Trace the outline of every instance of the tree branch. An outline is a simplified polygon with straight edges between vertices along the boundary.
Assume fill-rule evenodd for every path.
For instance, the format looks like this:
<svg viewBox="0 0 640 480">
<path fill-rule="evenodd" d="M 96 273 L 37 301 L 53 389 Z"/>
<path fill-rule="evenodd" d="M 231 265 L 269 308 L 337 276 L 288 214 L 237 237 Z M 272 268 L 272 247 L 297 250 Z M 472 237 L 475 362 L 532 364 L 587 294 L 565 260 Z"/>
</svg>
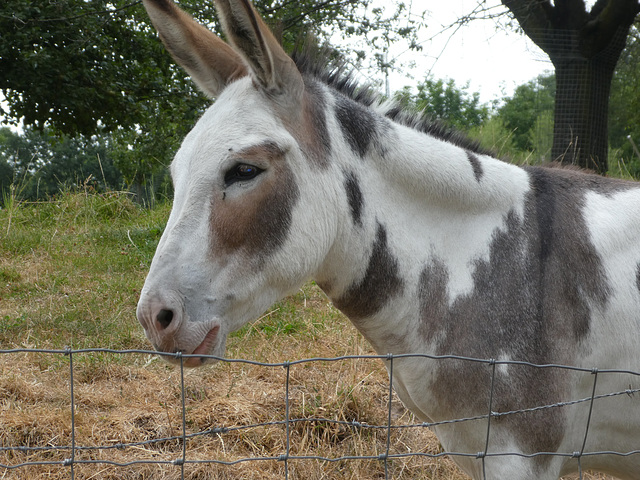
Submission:
<svg viewBox="0 0 640 480">
<path fill-rule="evenodd" d="M 640 2 L 637 0 L 598 0 L 589 14 L 590 20 L 586 23 L 582 29 L 582 37 L 590 39 L 589 45 L 590 55 L 594 55 L 607 47 L 622 28 L 625 38 L 629 28 L 633 23 L 640 10 Z"/>
<path fill-rule="evenodd" d="M 300 22 L 305 18 L 322 10 L 326 8 L 334 2 L 334 0 L 327 0 L 315 5 L 307 11 L 302 12 L 297 16 L 286 19 L 286 23 L 284 23 L 283 27 L 285 30 L 292 27 Z M 343 1 L 336 2 L 334 6 L 344 6 L 349 5 L 353 2 L 350 0 L 345 0 Z"/>
<path fill-rule="evenodd" d="M 527 36 L 537 45 L 543 50 L 547 50 L 548 33 L 553 25 L 552 19 L 554 18 L 555 8 L 549 0 L 502 0 L 502 4 L 509 9 L 516 19 Z"/>
</svg>

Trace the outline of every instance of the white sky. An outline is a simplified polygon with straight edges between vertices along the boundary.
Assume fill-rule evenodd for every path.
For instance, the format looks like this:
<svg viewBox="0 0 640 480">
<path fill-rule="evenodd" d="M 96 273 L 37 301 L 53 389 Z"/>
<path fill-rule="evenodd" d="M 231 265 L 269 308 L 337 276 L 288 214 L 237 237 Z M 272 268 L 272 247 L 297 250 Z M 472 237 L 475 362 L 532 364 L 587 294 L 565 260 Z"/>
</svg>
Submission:
<svg viewBox="0 0 640 480">
<path fill-rule="evenodd" d="M 390 92 L 396 91 L 408 84 L 415 84 L 430 74 L 436 79 L 453 79 L 460 88 L 470 81 L 470 92 L 480 92 L 481 101 L 486 103 L 512 94 L 516 87 L 546 72 L 552 71 L 552 66 L 546 54 L 524 35 L 505 27 L 500 27 L 495 20 L 475 20 L 455 31 L 451 28 L 442 34 L 436 35 L 460 18 L 471 13 L 478 4 L 479 0 L 413 0 L 411 8 L 416 13 L 426 9 L 427 13 L 426 19 L 427 27 L 420 33 L 423 48 L 421 52 L 408 52 L 402 47 L 396 54 L 392 48 L 391 57 L 399 54 L 402 62 L 416 61 L 415 68 L 390 75 Z M 486 6 L 500 6 L 500 0 L 487 0 Z"/>
</svg>

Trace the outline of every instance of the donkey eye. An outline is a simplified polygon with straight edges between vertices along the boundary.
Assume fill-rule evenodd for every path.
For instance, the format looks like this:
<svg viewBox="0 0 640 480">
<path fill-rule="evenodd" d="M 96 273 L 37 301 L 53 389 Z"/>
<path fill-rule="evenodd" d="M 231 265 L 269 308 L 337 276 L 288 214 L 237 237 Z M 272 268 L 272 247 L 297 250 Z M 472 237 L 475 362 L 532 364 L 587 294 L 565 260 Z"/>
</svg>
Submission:
<svg viewBox="0 0 640 480">
<path fill-rule="evenodd" d="M 227 186 L 237 182 L 247 181 L 253 179 L 265 170 L 263 170 L 255 166 L 247 164 L 237 164 L 228 171 L 225 175 L 224 179 Z"/>
</svg>

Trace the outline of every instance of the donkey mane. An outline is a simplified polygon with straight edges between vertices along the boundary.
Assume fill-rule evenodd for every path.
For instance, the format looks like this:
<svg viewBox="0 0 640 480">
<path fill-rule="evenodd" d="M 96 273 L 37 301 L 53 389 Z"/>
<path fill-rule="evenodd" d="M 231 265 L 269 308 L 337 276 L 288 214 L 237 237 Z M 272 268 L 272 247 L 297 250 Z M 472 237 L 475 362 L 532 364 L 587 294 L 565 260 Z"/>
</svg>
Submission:
<svg viewBox="0 0 640 480">
<path fill-rule="evenodd" d="M 466 135 L 458 130 L 450 127 L 440 120 L 436 119 L 425 110 L 420 112 L 409 110 L 394 98 L 386 99 L 370 85 L 360 85 L 357 81 L 353 70 L 348 69 L 345 61 L 331 59 L 331 50 L 327 48 L 321 49 L 317 47 L 304 47 L 293 52 L 291 56 L 300 72 L 305 77 L 310 77 L 326 85 L 356 102 L 368 108 L 373 108 L 387 118 L 399 124 L 429 135 L 474 153 L 482 155 L 488 155 L 496 158 L 496 153 L 481 146 L 479 142 L 471 139 Z"/>
</svg>

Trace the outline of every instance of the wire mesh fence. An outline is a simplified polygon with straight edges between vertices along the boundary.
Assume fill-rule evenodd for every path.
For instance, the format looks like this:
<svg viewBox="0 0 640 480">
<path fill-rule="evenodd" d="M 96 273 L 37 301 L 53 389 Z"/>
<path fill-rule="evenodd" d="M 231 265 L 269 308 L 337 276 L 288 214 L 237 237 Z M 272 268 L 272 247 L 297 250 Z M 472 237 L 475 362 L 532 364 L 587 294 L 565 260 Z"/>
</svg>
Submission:
<svg viewBox="0 0 640 480">
<path fill-rule="evenodd" d="M 640 372 L 628 370 L 600 369 L 589 369 L 563 365 L 536 365 L 529 362 L 472 358 L 454 355 L 441 356 L 418 354 L 396 355 L 352 355 L 328 358 L 311 358 L 275 363 L 267 363 L 243 359 L 231 359 L 209 357 L 224 363 L 248 365 L 283 371 L 283 393 L 282 398 L 284 417 L 265 422 L 242 425 L 229 425 L 217 424 L 205 429 L 192 429 L 189 417 L 190 411 L 187 402 L 189 388 L 185 383 L 184 361 L 191 355 L 173 354 L 159 354 L 174 357 L 179 363 L 178 403 L 180 422 L 178 434 L 154 437 L 140 441 L 122 441 L 116 438 L 108 444 L 92 445 L 78 441 L 78 409 L 74 387 L 77 382 L 75 361 L 80 355 L 147 356 L 159 353 L 145 350 L 79 349 L 51 350 L 22 348 L 0 351 L 1 355 L 40 354 L 63 357 L 68 368 L 68 441 L 57 443 L 50 440 L 40 445 L 10 445 L 4 440 L 0 450 L 5 459 L 0 465 L 5 474 L 29 467 L 49 465 L 66 468 L 68 478 L 75 479 L 78 466 L 95 465 L 118 467 L 122 468 L 145 464 L 164 465 L 177 471 L 178 478 L 185 478 L 185 468 L 196 465 L 213 465 L 228 466 L 270 461 L 282 465 L 282 478 L 289 479 L 295 463 L 312 461 L 329 463 L 355 461 L 373 461 L 379 463 L 385 479 L 394 478 L 392 465 L 394 461 L 411 457 L 437 458 L 462 456 L 474 458 L 484 466 L 486 459 L 497 456 L 517 456 L 527 458 L 543 456 L 561 456 L 576 459 L 579 469 L 579 477 L 583 478 L 581 460 L 587 456 L 604 455 L 625 456 L 640 455 L 640 440 L 636 449 L 625 451 L 586 451 L 586 446 L 594 403 L 603 399 L 625 396 L 634 397 L 640 393 L 640 388 L 628 388 L 617 391 L 597 392 L 598 380 L 607 375 L 624 375 L 640 379 Z M 490 392 L 486 413 L 463 418 L 455 418 L 440 422 L 399 423 L 395 421 L 393 388 L 394 362 L 412 358 L 420 358 L 438 361 L 456 360 L 484 365 L 490 373 Z M 386 422 L 371 424 L 357 419 L 345 420 L 314 415 L 306 417 L 292 415 L 292 401 L 291 371 L 299 366 L 323 363 L 348 362 L 358 360 L 370 362 L 382 360 L 387 363 L 389 377 L 385 416 Z M 494 452 L 490 447 L 491 423 L 506 417 L 568 407 L 582 404 L 589 409 L 580 450 L 563 452 L 536 452 L 529 454 L 513 451 Z M 551 404 L 500 412 L 494 411 L 496 370 L 505 366 L 514 366 L 520 368 L 566 370 L 589 376 L 592 383 L 592 394 L 584 398 L 577 398 Z M 483 450 L 478 452 L 437 451 L 433 452 L 394 450 L 392 434 L 402 430 L 417 430 L 463 422 L 480 421 L 486 421 L 486 442 Z M 328 425 L 354 432 L 375 432 L 383 438 L 381 450 L 370 454 L 331 456 L 311 454 L 298 454 L 292 446 L 292 432 L 302 425 L 315 427 Z M 279 427 L 285 432 L 280 452 L 238 458 L 218 457 L 205 458 L 191 453 L 191 447 L 197 439 L 216 437 L 224 445 L 225 436 L 267 427 Z M 147 458 L 122 461 L 105 458 L 113 451 L 124 452 L 144 449 L 148 454 Z M 168 443 L 177 447 L 172 458 L 159 454 Z M 37 460 L 20 460 L 19 454 L 36 454 L 40 454 Z"/>
</svg>

